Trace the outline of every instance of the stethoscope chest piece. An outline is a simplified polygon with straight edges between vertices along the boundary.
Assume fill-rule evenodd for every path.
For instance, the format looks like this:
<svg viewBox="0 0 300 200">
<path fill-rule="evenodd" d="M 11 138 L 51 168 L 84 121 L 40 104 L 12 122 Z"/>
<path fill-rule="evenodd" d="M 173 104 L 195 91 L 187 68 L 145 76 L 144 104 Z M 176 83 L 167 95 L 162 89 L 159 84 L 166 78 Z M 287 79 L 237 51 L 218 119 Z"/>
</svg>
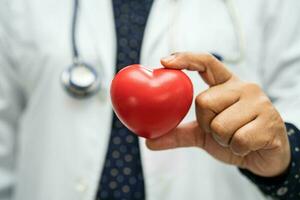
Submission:
<svg viewBox="0 0 300 200">
<path fill-rule="evenodd" d="M 61 80 L 62 84 L 68 93 L 75 97 L 80 98 L 84 98 L 90 96 L 91 96 L 99 91 L 100 80 L 94 68 L 89 65 L 85 63 L 79 62 L 75 62 L 69 67 L 64 70 L 61 75 Z"/>
</svg>

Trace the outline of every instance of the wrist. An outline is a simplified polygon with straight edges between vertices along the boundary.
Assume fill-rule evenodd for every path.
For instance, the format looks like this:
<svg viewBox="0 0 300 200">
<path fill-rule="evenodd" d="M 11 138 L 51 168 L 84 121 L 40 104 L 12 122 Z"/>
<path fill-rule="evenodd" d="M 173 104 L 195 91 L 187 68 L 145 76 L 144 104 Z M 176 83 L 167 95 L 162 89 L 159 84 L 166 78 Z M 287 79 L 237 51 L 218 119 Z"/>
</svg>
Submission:
<svg viewBox="0 0 300 200">
<path fill-rule="evenodd" d="M 298 147 L 300 144 L 300 132 L 293 124 L 286 123 L 288 139 L 289 139 L 290 154 L 291 156 L 289 163 L 286 169 L 276 176 L 271 177 L 267 177 L 259 176 L 254 174 L 248 170 L 243 169 L 239 169 L 241 172 L 243 174 L 253 182 L 253 183 L 257 185 L 260 190 L 264 193 L 270 196 L 275 197 L 279 199 L 286 199 L 288 195 L 290 195 L 296 192 L 297 185 L 299 184 L 300 176 L 299 167 L 300 169 L 300 147 Z"/>
</svg>

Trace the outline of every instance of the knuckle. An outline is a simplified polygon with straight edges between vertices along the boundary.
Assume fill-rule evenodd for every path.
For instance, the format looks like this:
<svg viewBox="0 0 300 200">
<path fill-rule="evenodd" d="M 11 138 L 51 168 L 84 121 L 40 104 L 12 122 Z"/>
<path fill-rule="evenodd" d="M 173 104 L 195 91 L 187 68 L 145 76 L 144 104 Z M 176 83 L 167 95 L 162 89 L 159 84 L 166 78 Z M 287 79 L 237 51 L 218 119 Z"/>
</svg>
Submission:
<svg viewBox="0 0 300 200">
<path fill-rule="evenodd" d="M 242 134 L 239 132 L 237 132 L 232 139 L 230 146 L 230 147 L 232 151 L 233 152 L 237 154 L 244 154 L 249 150 L 248 145 L 249 147 L 249 142 L 247 138 L 244 134 Z"/>
<path fill-rule="evenodd" d="M 248 82 L 243 84 L 241 88 L 242 91 L 245 96 L 249 96 L 255 97 L 255 103 L 259 105 L 266 106 L 271 106 L 272 104 L 270 100 L 267 95 L 266 96 L 262 89 L 259 85 L 255 83 Z"/>
<path fill-rule="evenodd" d="M 265 95 L 260 95 L 258 99 L 260 104 L 264 105 L 265 106 L 271 106 L 272 104 L 269 98 Z"/>
<path fill-rule="evenodd" d="M 227 131 L 224 124 L 220 119 L 216 118 L 211 122 L 210 127 L 213 132 L 218 135 L 219 138 L 223 141 L 227 142 L 228 136 Z"/>
<path fill-rule="evenodd" d="M 272 143 L 272 147 L 275 149 L 283 149 L 281 148 L 285 145 L 283 145 L 283 141 L 279 139 L 274 139 Z"/>
<path fill-rule="evenodd" d="M 261 108 L 260 110 L 261 112 L 270 113 L 271 115 L 275 114 L 276 110 L 273 105 L 271 101 L 266 95 L 262 94 L 260 95 L 258 95 L 255 102 L 256 102 L 256 105 L 260 108 Z"/>
<path fill-rule="evenodd" d="M 209 94 L 206 92 L 200 94 L 196 97 L 195 102 L 195 103 L 198 108 L 207 109 L 210 107 L 211 98 Z"/>
<path fill-rule="evenodd" d="M 258 84 L 250 82 L 243 82 L 241 88 L 242 92 L 247 95 L 252 94 L 252 95 L 255 94 L 255 95 L 260 94 L 262 93 L 262 89 L 261 88 Z"/>
<path fill-rule="evenodd" d="M 217 62 L 219 61 L 211 54 L 207 53 L 204 54 L 204 55 L 206 63 L 208 64 L 206 65 L 212 65 L 216 63 Z"/>
<path fill-rule="evenodd" d="M 228 145 L 229 144 L 225 142 L 224 139 L 222 139 L 219 135 L 214 132 L 211 133 L 214 140 L 220 145 L 224 147 L 227 147 Z"/>
</svg>

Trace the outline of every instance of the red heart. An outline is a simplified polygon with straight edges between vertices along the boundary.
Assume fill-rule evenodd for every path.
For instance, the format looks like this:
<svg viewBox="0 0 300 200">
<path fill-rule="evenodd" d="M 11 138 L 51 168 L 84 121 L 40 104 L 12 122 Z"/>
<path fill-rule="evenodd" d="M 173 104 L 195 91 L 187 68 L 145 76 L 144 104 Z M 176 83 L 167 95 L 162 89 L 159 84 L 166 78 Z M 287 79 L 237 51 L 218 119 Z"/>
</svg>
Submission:
<svg viewBox="0 0 300 200">
<path fill-rule="evenodd" d="M 180 70 L 166 69 L 162 68 L 152 70 L 140 65 L 136 64 L 127 67 L 121 70 L 115 77 L 112 82 L 110 91 L 112 103 L 115 112 L 118 117 L 126 127 L 138 135 L 147 138 L 157 138 L 167 133 L 178 125 L 186 115 L 191 105 L 193 97 L 193 87 L 191 82 L 187 75 Z"/>
</svg>

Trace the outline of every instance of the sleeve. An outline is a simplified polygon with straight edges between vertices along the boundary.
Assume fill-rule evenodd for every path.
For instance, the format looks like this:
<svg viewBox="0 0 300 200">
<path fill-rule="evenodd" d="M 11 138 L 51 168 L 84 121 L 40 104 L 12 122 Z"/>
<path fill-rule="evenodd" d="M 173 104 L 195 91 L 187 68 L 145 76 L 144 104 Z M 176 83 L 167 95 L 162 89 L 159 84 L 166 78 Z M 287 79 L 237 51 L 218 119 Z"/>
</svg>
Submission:
<svg viewBox="0 0 300 200">
<path fill-rule="evenodd" d="M 11 27 L 10 19 L 8 18 L 10 10 L 8 8 L 8 1 L 1 1 L 0 12 L 0 200 L 7 200 L 11 199 L 15 177 L 14 170 L 14 164 L 17 149 L 16 144 L 18 121 L 24 106 L 24 97 L 20 83 L 18 81 L 16 62 L 13 57 L 13 44 L 11 41 L 13 34 Z"/>
<path fill-rule="evenodd" d="M 242 173 L 258 186 L 261 191 L 268 196 L 274 199 L 287 200 L 293 200 L 300 199 L 300 137 L 300 132 L 298 128 L 300 127 L 300 11 L 300 1 L 296 0 L 270 0 L 265 8 L 264 32 L 264 36 L 263 40 L 264 46 L 262 58 L 261 79 L 263 83 L 263 89 L 270 98 L 285 122 L 290 143 L 292 155 L 292 161 L 286 173 L 279 177 L 267 178 L 257 176 L 246 170 L 240 169 Z"/>
<path fill-rule="evenodd" d="M 288 169 L 284 174 L 278 177 L 266 178 L 255 175 L 249 171 L 244 169 L 238 169 L 247 177 L 267 196 L 269 196 L 275 199 L 282 200 L 300 200 L 300 132 L 293 124 L 286 123 L 286 126 L 290 143 L 291 149 L 292 160 Z"/>
</svg>

